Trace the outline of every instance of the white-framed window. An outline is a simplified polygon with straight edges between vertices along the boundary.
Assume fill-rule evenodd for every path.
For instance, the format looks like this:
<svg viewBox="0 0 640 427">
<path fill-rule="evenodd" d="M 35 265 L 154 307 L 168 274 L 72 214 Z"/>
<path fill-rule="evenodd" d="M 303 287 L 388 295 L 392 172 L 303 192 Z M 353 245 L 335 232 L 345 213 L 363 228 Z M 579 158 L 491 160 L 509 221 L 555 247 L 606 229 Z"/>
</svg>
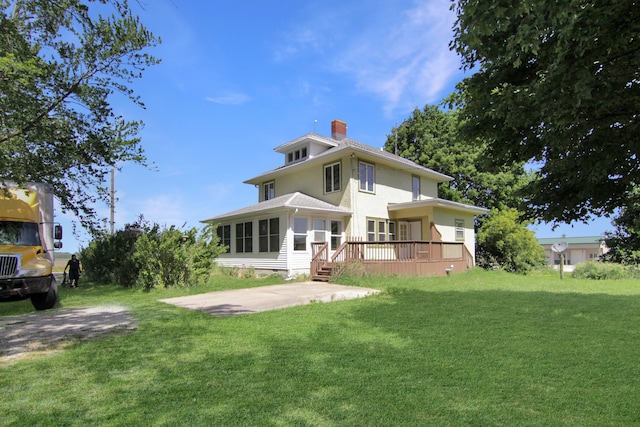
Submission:
<svg viewBox="0 0 640 427">
<path fill-rule="evenodd" d="M 389 240 L 396 240 L 396 222 L 384 219 L 367 219 L 367 241 L 378 241 L 383 242 Z"/>
<path fill-rule="evenodd" d="M 418 176 L 412 176 L 412 199 L 415 200 L 420 200 L 420 177 Z"/>
<path fill-rule="evenodd" d="M 307 147 L 302 147 L 302 148 L 295 150 L 292 151 L 287 153 L 287 163 L 290 163 L 300 161 L 305 159 L 308 155 L 308 151 Z"/>
<path fill-rule="evenodd" d="M 231 235 L 231 225 L 222 225 L 217 228 L 216 232 L 219 239 L 219 245 L 226 246 L 225 253 L 230 253 Z"/>
<path fill-rule="evenodd" d="M 331 238 L 330 247 L 333 251 L 337 250 L 342 243 L 342 221 L 331 221 Z"/>
<path fill-rule="evenodd" d="M 378 241 L 386 241 L 386 221 L 384 220 L 379 220 L 377 225 L 378 225 L 377 233 L 378 235 Z"/>
<path fill-rule="evenodd" d="M 376 221 L 374 220 L 367 220 L 367 241 L 375 241 L 376 237 Z"/>
<path fill-rule="evenodd" d="M 324 189 L 325 193 L 335 192 L 341 190 L 341 166 L 340 162 L 339 162 L 324 166 Z"/>
<path fill-rule="evenodd" d="M 308 218 L 296 217 L 295 216 L 293 229 L 294 233 L 294 251 L 307 251 L 307 242 L 308 222 Z"/>
<path fill-rule="evenodd" d="M 359 187 L 361 191 L 372 192 L 374 191 L 374 180 L 375 170 L 374 165 L 367 163 L 363 162 L 359 162 L 359 177 L 360 185 Z"/>
<path fill-rule="evenodd" d="M 455 219 L 455 236 L 456 240 L 464 240 L 465 238 L 465 225 L 464 220 L 460 219 Z"/>
<path fill-rule="evenodd" d="M 253 251 L 252 244 L 252 239 L 253 235 L 252 228 L 252 222 L 246 222 L 242 223 L 236 223 L 236 253 L 250 253 Z"/>
<path fill-rule="evenodd" d="M 274 181 L 271 181 L 264 184 L 263 185 L 263 199 L 264 201 L 273 199 L 275 196 L 275 185 Z"/>
<path fill-rule="evenodd" d="M 388 232 L 389 240 L 391 241 L 395 241 L 396 239 L 396 223 L 393 221 L 389 221 L 388 226 Z"/>
<path fill-rule="evenodd" d="M 280 248 L 280 243 L 279 218 L 263 219 L 259 221 L 259 252 L 278 252 Z"/>
<path fill-rule="evenodd" d="M 313 242 L 326 242 L 326 220 L 322 219 L 314 219 L 313 222 L 314 238 Z"/>
</svg>

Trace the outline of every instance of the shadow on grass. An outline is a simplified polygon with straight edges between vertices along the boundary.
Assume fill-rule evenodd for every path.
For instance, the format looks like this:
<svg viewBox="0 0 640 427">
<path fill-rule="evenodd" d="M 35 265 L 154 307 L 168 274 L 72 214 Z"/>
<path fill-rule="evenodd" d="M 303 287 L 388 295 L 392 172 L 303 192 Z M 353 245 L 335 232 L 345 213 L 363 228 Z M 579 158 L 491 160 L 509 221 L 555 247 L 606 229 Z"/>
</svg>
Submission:
<svg viewBox="0 0 640 427">
<path fill-rule="evenodd" d="M 0 379 L 0 390 L 7 399 L 7 420 L 18 425 L 42 425 L 44 408 L 52 409 L 46 415 L 57 424 L 127 425 L 314 425 L 632 425 L 640 421 L 637 403 L 640 399 L 639 346 L 640 297 L 491 291 L 437 292 L 392 289 L 379 296 L 345 302 L 313 305 L 231 318 L 220 318 L 163 305 L 150 305 L 138 313 L 142 320 L 136 333 L 87 343 L 69 352 L 74 364 L 57 357 L 58 377 L 45 379 L 45 387 L 30 388 L 38 408 L 12 397 L 6 380 Z M 26 385 L 37 376 L 37 368 L 14 378 Z"/>
</svg>

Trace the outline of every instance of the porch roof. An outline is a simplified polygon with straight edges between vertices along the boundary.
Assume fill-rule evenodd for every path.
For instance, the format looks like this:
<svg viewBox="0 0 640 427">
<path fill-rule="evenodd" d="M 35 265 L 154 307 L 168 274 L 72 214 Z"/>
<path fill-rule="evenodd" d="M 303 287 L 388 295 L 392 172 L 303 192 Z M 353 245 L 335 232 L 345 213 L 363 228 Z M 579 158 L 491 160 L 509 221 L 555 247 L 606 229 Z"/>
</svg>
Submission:
<svg viewBox="0 0 640 427">
<path fill-rule="evenodd" d="M 308 212 L 313 212 L 335 214 L 346 216 L 352 213 L 350 210 L 323 201 L 300 192 L 296 192 L 281 196 L 230 212 L 203 220 L 200 222 L 218 222 L 222 220 L 230 220 L 235 218 L 252 216 L 258 213 L 266 213 L 279 210 L 294 210 L 299 209 Z"/>
<path fill-rule="evenodd" d="M 452 201 L 438 198 L 430 198 L 432 199 L 419 200 L 403 203 L 392 203 L 388 205 L 388 211 L 397 211 L 411 208 L 422 207 L 436 207 L 445 208 L 458 211 L 470 213 L 477 215 L 485 214 L 489 212 L 489 209 L 467 204 Z"/>
</svg>

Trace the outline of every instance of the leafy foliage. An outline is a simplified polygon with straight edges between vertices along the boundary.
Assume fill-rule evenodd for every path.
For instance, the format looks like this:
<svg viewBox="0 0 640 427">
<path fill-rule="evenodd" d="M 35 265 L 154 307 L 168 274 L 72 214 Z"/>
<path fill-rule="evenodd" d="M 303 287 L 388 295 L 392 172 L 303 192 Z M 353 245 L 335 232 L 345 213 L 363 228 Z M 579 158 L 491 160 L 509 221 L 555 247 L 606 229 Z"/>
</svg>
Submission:
<svg viewBox="0 0 640 427">
<path fill-rule="evenodd" d="M 86 274 L 94 281 L 104 283 L 118 283 L 127 287 L 141 287 L 145 289 L 199 285 L 207 280 L 213 268 L 213 260 L 226 249 L 218 245 L 219 239 L 215 233 L 215 226 L 206 225 L 200 232 L 195 228 L 183 232 L 173 226 L 164 229 L 156 224 L 147 224 L 142 217 L 137 224 L 130 225 L 112 235 L 107 235 L 92 241 L 87 248 L 83 249 L 80 254 Z M 132 230 L 139 230 L 139 233 L 132 233 Z"/>
<path fill-rule="evenodd" d="M 611 250 L 603 256 L 605 261 L 620 263 L 628 265 L 640 265 L 640 189 L 636 187 L 631 192 L 628 197 L 628 201 L 626 206 L 622 208 L 619 214 L 611 223 L 616 227 L 615 231 L 606 233 L 605 243 Z"/>
<path fill-rule="evenodd" d="M 477 235 L 478 248 L 477 253 L 477 262 L 479 266 L 486 268 L 493 268 L 497 266 L 511 272 L 526 273 L 533 269 L 546 265 L 546 257 L 543 247 L 539 245 L 533 232 L 527 228 L 525 223 L 521 222 L 519 212 L 515 209 L 511 208 L 503 210 L 492 209 L 490 215 L 484 222 Z"/>
<path fill-rule="evenodd" d="M 436 105 L 426 105 L 422 111 L 415 109 L 410 117 L 399 126 L 392 130 L 392 134 L 388 136 L 384 147 L 386 151 L 393 152 L 422 166 L 453 177 L 453 181 L 441 184 L 438 189 L 439 197 L 452 201 L 469 203 L 488 208 L 516 207 L 519 201 L 514 195 L 515 190 L 522 186 L 526 178 L 522 163 L 506 167 L 492 168 L 485 160 L 487 146 L 482 140 L 464 138 L 457 132 L 461 121 L 456 110 L 443 111 Z"/>
<path fill-rule="evenodd" d="M 201 284 L 208 278 L 212 268 L 213 261 L 224 249 L 218 245 L 218 238 L 215 234 L 215 226 L 206 225 L 199 236 L 195 227 L 184 233 L 174 227 L 162 230 L 156 225 L 137 239 L 135 247 L 134 259 L 139 267 L 138 280 L 138 285 L 146 289 L 185 285 L 188 286 Z"/>
<path fill-rule="evenodd" d="M 581 263 L 577 265 L 572 273 L 572 277 L 580 279 L 606 280 L 615 279 L 629 279 L 640 278 L 640 270 L 636 267 L 627 266 L 617 263 L 607 263 L 590 261 L 585 263 Z"/>
<path fill-rule="evenodd" d="M 81 249 L 79 256 L 83 265 L 83 271 L 85 275 L 89 280 L 109 284 L 120 284 L 126 287 L 135 287 L 137 282 L 139 267 L 135 262 L 133 256 L 133 242 L 127 232 L 118 229 L 114 234 L 108 234 L 96 236 L 89 244 L 86 248 Z"/>
<path fill-rule="evenodd" d="M 625 205 L 628 192 L 640 181 L 640 166 L 638 130 L 638 107 L 640 99 L 640 9 L 634 0 L 591 2 L 580 0 L 546 1 L 540 0 L 525 2 L 515 0 L 496 2 L 477 0 L 460 0 L 453 5 L 458 17 L 454 29 L 455 35 L 451 47 L 461 55 L 465 69 L 477 71 L 458 85 L 466 135 L 482 138 L 488 142 L 488 156 L 498 164 L 517 162 L 533 162 L 540 167 L 533 181 L 524 187 L 521 193 L 528 205 L 530 218 L 561 222 L 587 219 L 594 215 L 606 215 Z"/>
<path fill-rule="evenodd" d="M 93 203 L 98 197 L 106 200 L 108 193 L 103 178 L 113 168 L 128 160 L 145 165 L 146 160 L 137 135 L 142 126 L 141 122 L 127 120 L 113 111 L 110 101 L 114 94 L 123 95 L 139 106 L 145 106 L 127 85 L 142 74 L 143 69 L 160 61 L 142 50 L 159 44 L 160 40 L 153 36 L 132 13 L 126 0 L 0 0 L 0 112 L 0 179 L 23 184 L 28 181 L 51 183 L 64 211 L 70 211 L 77 215 L 83 225 L 92 229 L 97 228 Z"/>
</svg>

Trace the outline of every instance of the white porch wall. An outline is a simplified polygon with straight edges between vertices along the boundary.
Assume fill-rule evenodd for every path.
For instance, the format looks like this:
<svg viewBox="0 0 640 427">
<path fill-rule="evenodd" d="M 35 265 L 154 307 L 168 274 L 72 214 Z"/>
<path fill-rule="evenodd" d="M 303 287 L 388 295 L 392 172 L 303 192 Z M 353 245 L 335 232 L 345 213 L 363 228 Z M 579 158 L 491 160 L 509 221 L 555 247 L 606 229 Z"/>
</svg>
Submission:
<svg viewBox="0 0 640 427">
<path fill-rule="evenodd" d="M 463 220 L 465 228 L 464 234 L 464 244 L 473 257 L 475 264 L 475 240 L 474 219 L 473 215 L 446 209 L 434 208 L 433 212 L 434 220 L 437 230 L 441 233 L 443 242 L 456 242 L 455 225 L 455 220 L 458 219 Z"/>
</svg>

